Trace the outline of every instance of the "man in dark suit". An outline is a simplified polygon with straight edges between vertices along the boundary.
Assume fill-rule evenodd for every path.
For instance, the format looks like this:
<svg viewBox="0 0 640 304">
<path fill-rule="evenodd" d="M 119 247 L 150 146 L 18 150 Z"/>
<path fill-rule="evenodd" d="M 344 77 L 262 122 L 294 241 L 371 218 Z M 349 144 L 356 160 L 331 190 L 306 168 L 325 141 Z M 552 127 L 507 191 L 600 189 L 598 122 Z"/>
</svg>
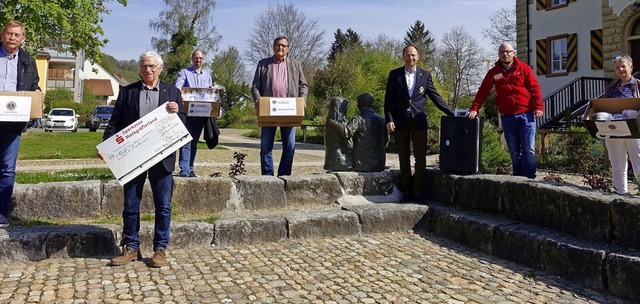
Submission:
<svg viewBox="0 0 640 304">
<path fill-rule="evenodd" d="M 426 170 L 427 126 L 426 99 L 427 95 L 439 109 L 448 115 L 453 116 L 453 112 L 447 105 L 434 87 L 430 73 L 416 66 L 419 59 L 418 49 L 412 45 L 408 45 L 403 50 L 403 56 L 404 66 L 391 71 L 387 81 L 384 108 L 386 127 L 387 131 L 393 134 L 400 162 L 402 202 L 413 200 L 417 202 L 426 202 L 426 197 L 424 193 Z M 411 142 L 413 146 L 413 154 L 415 158 L 415 173 L 412 178 L 410 160 Z"/>
<path fill-rule="evenodd" d="M 171 215 L 171 204 L 173 180 L 172 176 L 176 159 L 174 152 L 160 162 L 127 183 L 123 186 L 124 194 L 122 255 L 112 259 L 110 264 L 115 266 L 122 265 L 136 259 L 141 259 L 139 244 L 140 214 L 139 210 L 145 181 L 148 175 L 153 194 L 155 210 L 155 230 L 153 242 L 154 253 L 152 257 L 150 267 L 161 267 L 166 265 L 166 250 L 169 240 L 169 235 Z M 103 139 L 109 138 L 140 118 L 161 106 L 166 107 L 167 111 L 178 114 L 184 124 L 186 117 L 186 113 L 182 102 L 180 89 L 159 80 L 159 75 L 163 68 L 163 60 L 156 52 L 144 52 L 139 59 L 140 73 L 142 80 L 129 85 L 121 89 L 109 123 L 105 130 Z"/>
<path fill-rule="evenodd" d="M 40 91 L 38 73 L 35 61 L 21 46 L 26 39 L 24 23 L 14 20 L 7 23 L 0 34 L 2 43 L 0 47 L 0 69 L 0 91 Z M 21 137 L 21 133 L 26 132 L 27 122 L 0 122 L 0 228 L 8 226 L 7 216 L 10 208 L 10 203 L 14 187 L 16 165 Z"/>
</svg>

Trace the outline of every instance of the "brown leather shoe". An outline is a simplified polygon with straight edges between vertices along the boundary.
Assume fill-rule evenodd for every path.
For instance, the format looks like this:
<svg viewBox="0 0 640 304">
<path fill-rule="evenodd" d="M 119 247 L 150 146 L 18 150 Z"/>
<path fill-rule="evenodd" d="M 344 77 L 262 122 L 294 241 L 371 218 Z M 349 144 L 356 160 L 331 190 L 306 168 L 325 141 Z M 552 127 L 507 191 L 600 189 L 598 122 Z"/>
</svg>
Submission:
<svg viewBox="0 0 640 304">
<path fill-rule="evenodd" d="M 137 250 L 133 250 L 129 248 L 126 246 L 124 246 L 123 250 L 121 255 L 112 259 L 110 265 L 115 266 L 119 266 L 124 265 L 134 260 L 142 260 L 142 258 L 141 253 Z"/>
<path fill-rule="evenodd" d="M 159 249 L 157 250 L 156 250 L 151 258 L 151 262 L 150 267 L 154 267 L 157 268 L 165 266 L 167 263 L 165 250 Z"/>
</svg>

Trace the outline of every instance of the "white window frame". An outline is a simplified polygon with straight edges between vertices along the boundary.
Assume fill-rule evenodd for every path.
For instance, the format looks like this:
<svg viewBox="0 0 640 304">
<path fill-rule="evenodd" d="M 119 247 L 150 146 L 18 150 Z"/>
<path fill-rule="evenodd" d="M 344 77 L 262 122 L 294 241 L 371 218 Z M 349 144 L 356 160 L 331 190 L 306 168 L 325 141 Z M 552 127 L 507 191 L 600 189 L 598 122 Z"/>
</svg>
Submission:
<svg viewBox="0 0 640 304">
<path fill-rule="evenodd" d="M 567 0 L 550 0 L 549 4 L 550 4 L 551 7 L 556 6 L 562 5 L 566 5 L 567 4 Z"/>
<path fill-rule="evenodd" d="M 563 37 L 559 38 L 551 39 L 549 41 L 550 52 L 549 53 L 549 59 L 550 73 L 553 74 L 563 73 L 567 73 L 567 60 L 568 56 L 567 49 L 567 37 Z"/>
</svg>

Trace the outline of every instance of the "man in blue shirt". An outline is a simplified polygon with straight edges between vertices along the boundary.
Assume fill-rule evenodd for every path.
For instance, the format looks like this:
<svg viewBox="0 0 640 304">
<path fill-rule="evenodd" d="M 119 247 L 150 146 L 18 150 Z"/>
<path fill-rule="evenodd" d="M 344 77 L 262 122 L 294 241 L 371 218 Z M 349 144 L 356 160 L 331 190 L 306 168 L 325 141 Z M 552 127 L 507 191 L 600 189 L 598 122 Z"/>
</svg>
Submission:
<svg viewBox="0 0 640 304">
<path fill-rule="evenodd" d="M 0 47 L 0 91 L 33 91 L 40 90 L 38 73 L 35 61 L 21 46 L 25 39 L 25 26 L 21 22 L 14 20 L 6 24 L 0 34 L 2 43 Z M 0 122 L 0 228 L 8 226 L 7 216 L 10 208 L 10 203 L 15 181 L 15 171 L 21 135 L 26 129 L 28 122 Z"/>
<path fill-rule="evenodd" d="M 197 145 L 208 117 L 191 117 L 187 116 L 186 123 L 186 127 L 193 138 L 191 142 L 184 145 L 180 150 L 179 163 L 180 171 L 179 176 L 184 177 L 196 177 L 194 170 L 194 163 L 197 150 Z M 191 60 L 193 66 L 180 70 L 175 86 L 179 89 L 183 87 L 200 88 L 209 88 L 213 87 L 213 83 L 211 75 L 203 69 L 204 61 L 204 55 L 202 50 L 197 49 L 192 53 Z"/>
</svg>

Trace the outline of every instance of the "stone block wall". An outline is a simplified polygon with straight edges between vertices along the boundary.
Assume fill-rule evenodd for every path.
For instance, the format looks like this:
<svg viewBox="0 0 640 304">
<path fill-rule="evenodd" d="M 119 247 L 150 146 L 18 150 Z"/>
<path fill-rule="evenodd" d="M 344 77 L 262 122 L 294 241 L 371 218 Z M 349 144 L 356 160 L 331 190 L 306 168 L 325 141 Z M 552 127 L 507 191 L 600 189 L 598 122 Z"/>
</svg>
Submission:
<svg viewBox="0 0 640 304">
<path fill-rule="evenodd" d="M 182 213 L 218 213 L 221 217 L 213 224 L 195 222 L 171 224 L 171 247 L 188 248 L 212 245 L 232 245 L 282 241 L 292 239 L 406 231 L 426 232 L 451 239 L 490 254 L 567 278 L 594 289 L 605 291 L 632 301 L 640 301 L 640 290 L 628 287 L 640 285 L 640 198 L 603 193 L 586 188 L 506 176 L 484 175 L 453 175 L 430 168 L 427 172 L 427 191 L 430 201 L 425 205 L 374 202 L 371 197 L 392 196 L 398 172 L 317 174 L 278 178 L 269 176 L 241 176 L 234 178 L 175 178 L 173 202 Z M 73 257 L 102 257 L 115 255 L 122 238 L 118 225 L 70 225 L 50 227 L 12 227 L 0 230 L 0 263 L 13 261 Z M 21 220 L 49 218 L 88 218 L 105 215 L 120 215 L 122 203 L 122 187 L 115 182 L 86 181 L 82 182 L 18 185 L 14 191 L 12 217 Z M 153 235 L 153 222 L 141 224 L 141 250 L 150 252 Z M 153 212 L 153 207 L 148 184 L 143 195 L 142 212 Z"/>
<path fill-rule="evenodd" d="M 524 223 L 530 224 L 602 242 L 622 245 L 640 249 L 640 200 L 611 193 L 604 193 L 583 187 L 531 180 L 517 177 L 490 175 L 466 176 L 450 175 L 437 170 L 429 170 L 428 174 L 431 181 L 426 185 L 430 200 L 498 215 Z"/>
</svg>

